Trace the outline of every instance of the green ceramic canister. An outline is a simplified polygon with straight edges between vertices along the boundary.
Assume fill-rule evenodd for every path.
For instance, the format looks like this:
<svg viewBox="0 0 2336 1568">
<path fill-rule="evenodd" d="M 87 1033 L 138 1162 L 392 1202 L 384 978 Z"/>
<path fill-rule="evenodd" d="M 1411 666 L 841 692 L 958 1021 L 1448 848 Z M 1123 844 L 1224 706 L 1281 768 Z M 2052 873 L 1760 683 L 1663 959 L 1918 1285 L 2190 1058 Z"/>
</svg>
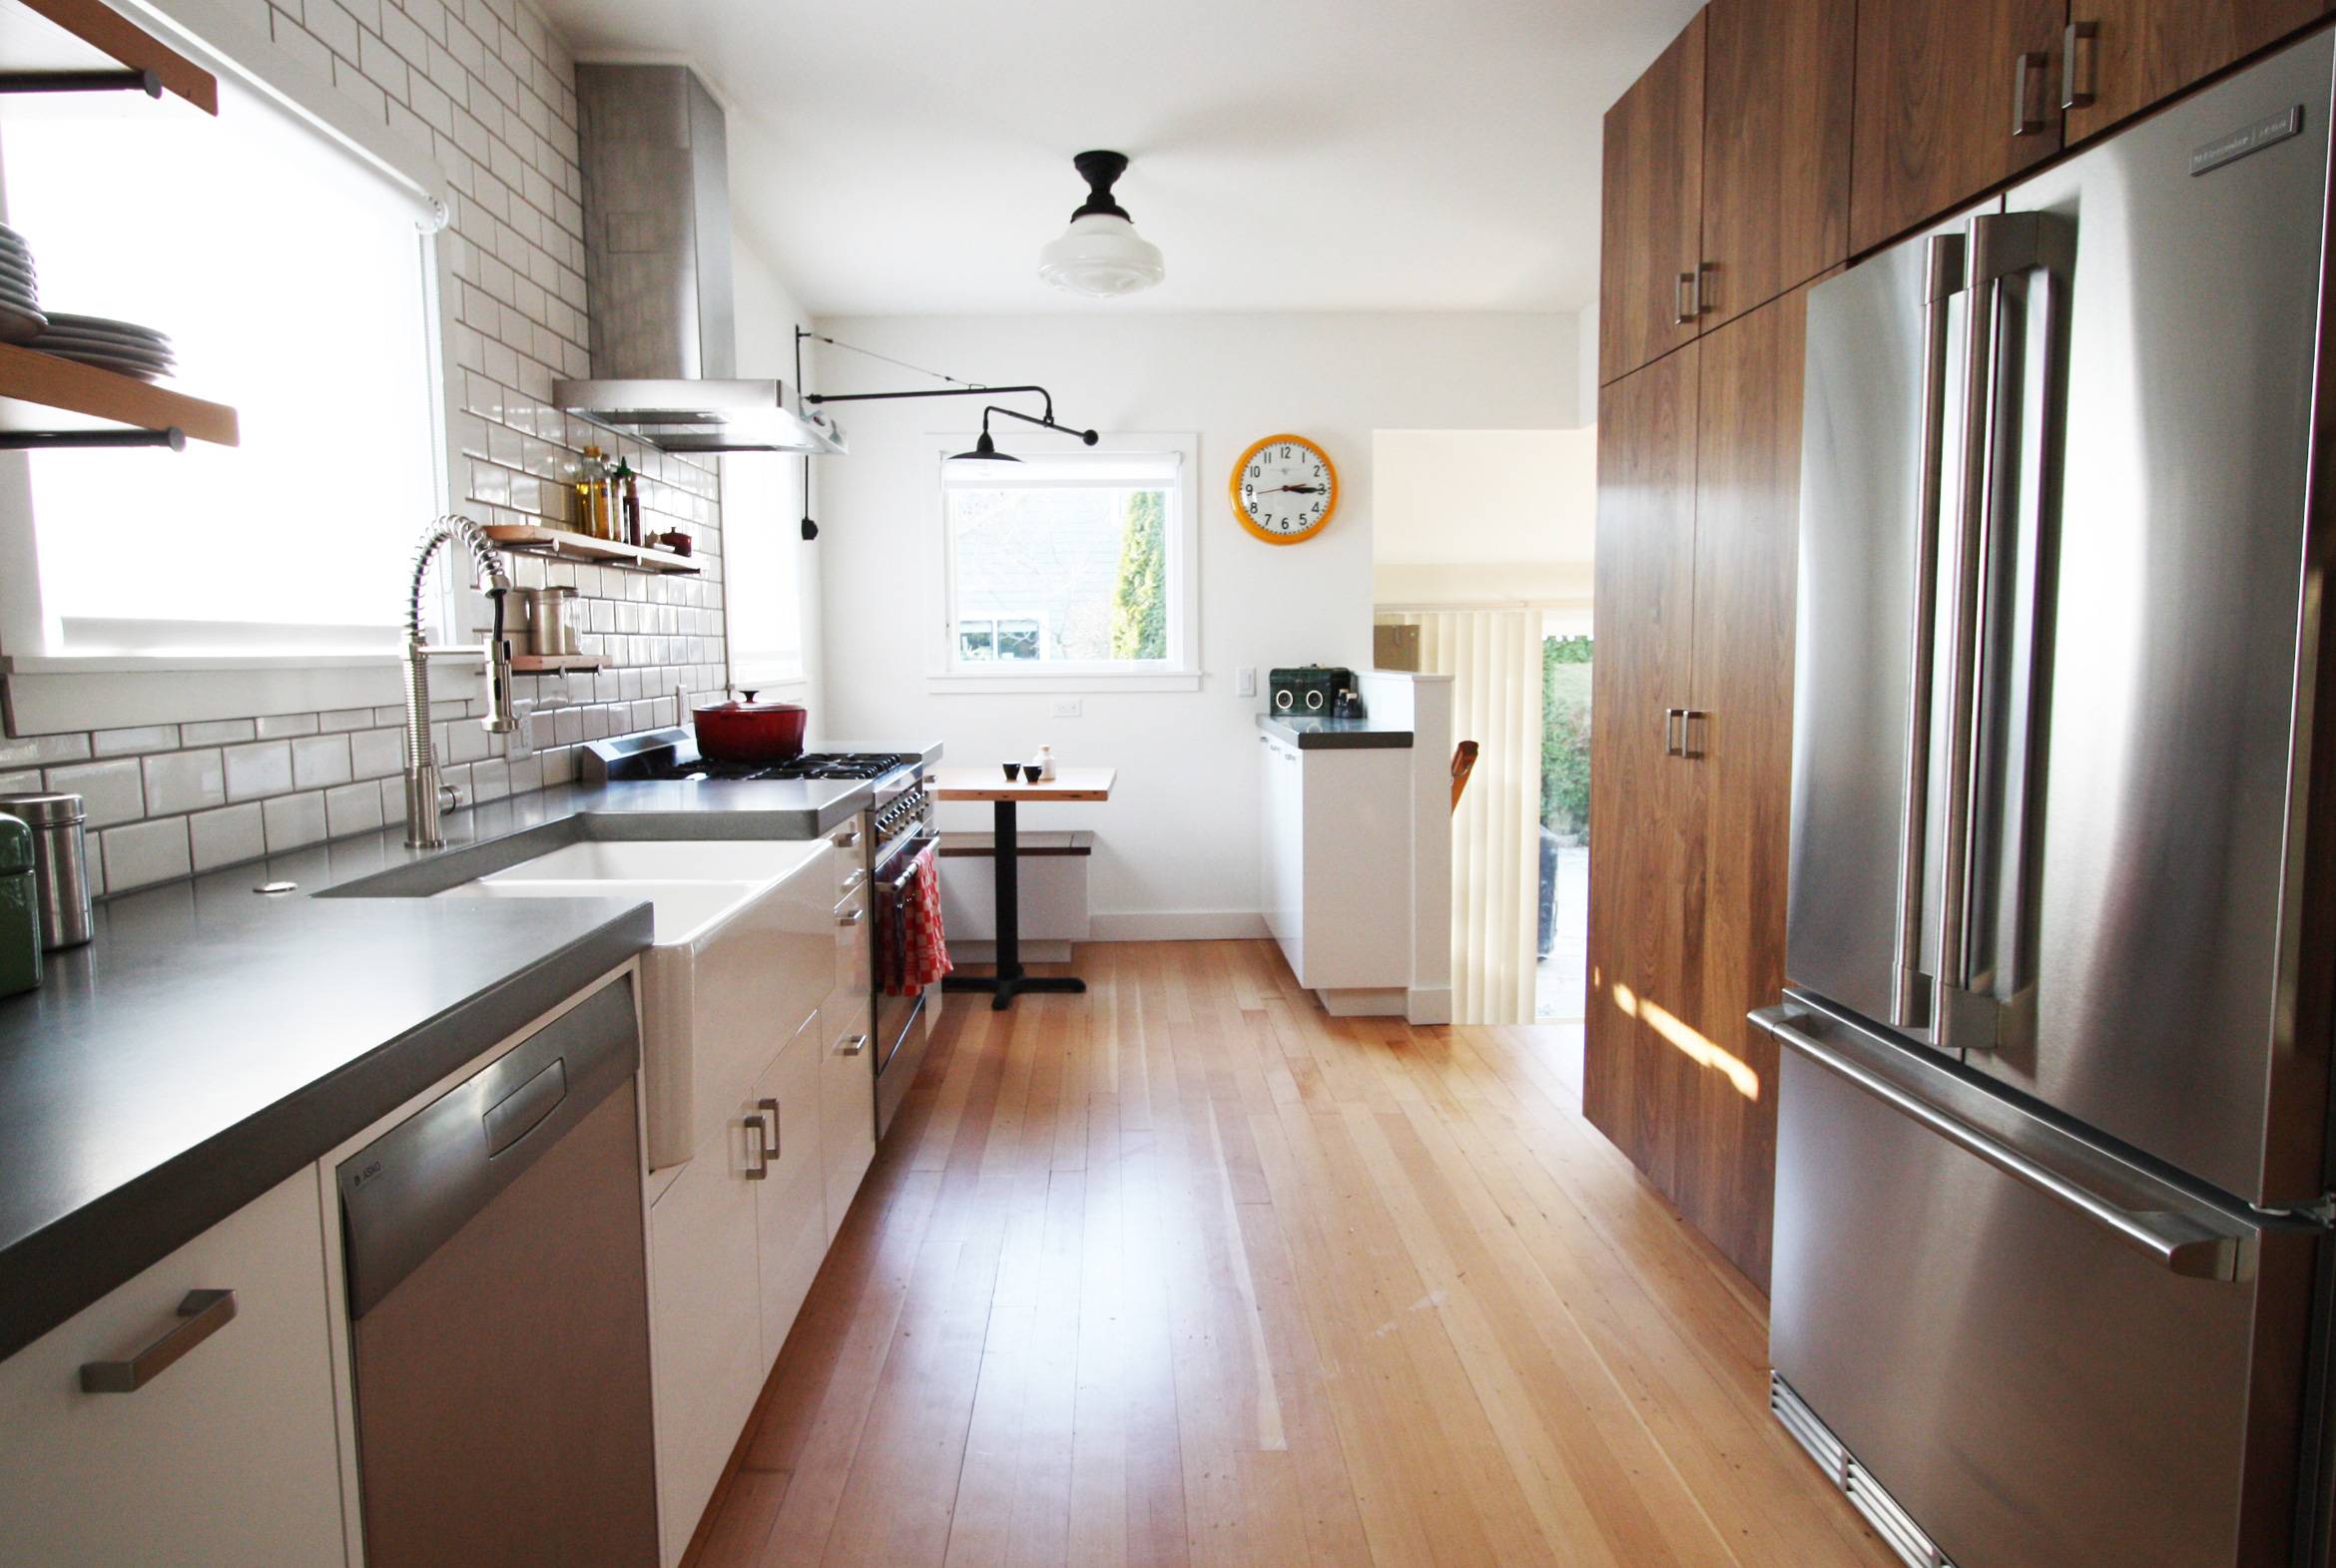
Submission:
<svg viewBox="0 0 2336 1568">
<path fill-rule="evenodd" d="M 0 815 L 0 997 L 35 989 L 41 980 L 41 951 L 32 828 L 14 816 Z"/>
</svg>

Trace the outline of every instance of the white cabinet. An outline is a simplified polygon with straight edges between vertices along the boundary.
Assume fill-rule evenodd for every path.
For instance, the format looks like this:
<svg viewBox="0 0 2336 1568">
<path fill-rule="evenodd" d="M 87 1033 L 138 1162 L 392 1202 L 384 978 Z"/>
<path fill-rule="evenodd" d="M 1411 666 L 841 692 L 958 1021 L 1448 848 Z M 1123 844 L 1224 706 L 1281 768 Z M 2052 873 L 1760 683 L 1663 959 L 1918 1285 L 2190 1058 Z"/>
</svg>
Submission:
<svg viewBox="0 0 2336 1568">
<path fill-rule="evenodd" d="M 655 891 L 660 923 L 659 938 L 643 958 L 644 1077 L 648 1096 L 648 1157 L 652 1170 L 685 1161 L 730 1117 L 734 1103 L 817 1006 L 829 987 L 835 935 L 830 922 L 841 855 L 824 841 L 779 881 L 733 909 L 733 889 L 720 882 L 610 885 L 608 892 L 632 895 Z M 668 921 L 690 928 L 669 937 Z M 701 905 L 711 916 L 691 927 Z"/>
<path fill-rule="evenodd" d="M 678 1563 L 758 1395 L 768 1366 L 762 1357 L 761 1279 L 756 1183 L 750 1179 L 749 1120 L 759 1117 L 750 1097 L 741 1097 L 724 1123 L 657 1198 L 650 1211 L 654 1403 L 664 1561 Z"/>
<path fill-rule="evenodd" d="M 822 1104 L 821 1146 L 824 1164 L 827 1233 L 831 1241 L 838 1232 L 875 1154 L 875 1067 L 866 921 L 872 904 L 865 885 L 838 904 L 835 914 L 839 944 L 835 987 L 820 1014 L 825 1043 L 819 1069 Z"/>
<path fill-rule="evenodd" d="M 760 1152 L 765 1165 L 755 1193 L 761 1290 L 762 1358 L 766 1371 L 776 1359 L 825 1257 L 828 1241 L 822 1137 L 821 1053 L 826 1034 L 822 1013 L 809 1020 L 756 1084 L 756 1113 L 767 1123 Z"/>
<path fill-rule="evenodd" d="M 1269 736 L 1262 738 L 1262 888 L 1266 922 L 1300 984 L 1324 992 L 1401 990 L 1412 982 L 1413 752 L 1405 748 L 1301 750 Z"/>
<path fill-rule="evenodd" d="M 345 1562 L 318 1179 L 313 1167 L 304 1169 L 0 1363 L 0 1403 L 9 1429 L 0 1444 L 0 1564 L 68 1568 L 72 1565 L 315 1565 Z M 130 1359 L 188 1320 L 177 1315 L 185 1298 L 195 1291 L 233 1291 L 235 1314 L 132 1392 L 84 1392 L 80 1369 L 89 1362 Z"/>
</svg>

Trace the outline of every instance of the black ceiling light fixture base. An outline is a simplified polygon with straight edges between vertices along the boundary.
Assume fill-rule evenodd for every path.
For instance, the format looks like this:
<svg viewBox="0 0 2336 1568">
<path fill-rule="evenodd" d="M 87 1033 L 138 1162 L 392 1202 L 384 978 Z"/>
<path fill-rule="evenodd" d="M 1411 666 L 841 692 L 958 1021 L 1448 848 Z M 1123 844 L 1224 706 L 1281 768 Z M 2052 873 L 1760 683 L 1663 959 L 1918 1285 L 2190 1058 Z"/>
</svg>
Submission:
<svg viewBox="0 0 2336 1568">
<path fill-rule="evenodd" d="M 1090 188 L 1088 199 L 1072 215 L 1072 220 L 1090 216 L 1115 217 L 1126 221 L 1129 215 L 1115 203 L 1112 193 L 1113 187 L 1129 165 L 1128 157 L 1118 152 L 1096 150 L 1080 153 L 1073 158 L 1074 167 Z"/>
</svg>

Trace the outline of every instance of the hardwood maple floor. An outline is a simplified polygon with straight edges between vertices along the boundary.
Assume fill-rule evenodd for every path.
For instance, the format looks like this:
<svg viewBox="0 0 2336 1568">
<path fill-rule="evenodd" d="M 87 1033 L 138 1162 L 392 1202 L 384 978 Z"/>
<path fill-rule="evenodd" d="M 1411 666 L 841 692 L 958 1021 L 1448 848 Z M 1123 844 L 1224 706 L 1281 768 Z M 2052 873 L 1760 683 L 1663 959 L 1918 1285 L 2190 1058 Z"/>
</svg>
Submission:
<svg viewBox="0 0 2336 1568">
<path fill-rule="evenodd" d="M 782 1351 L 736 1473 L 698 1540 L 697 1566 L 1359 1565 L 1889 1568 L 1897 1561 L 1766 1412 L 1763 1302 L 1578 1115 L 1579 1027 L 1412 1029 L 1399 1021 L 1329 1019 L 1263 941 L 1082 946 L 1085 996 L 1025 997 L 1003 1015 L 973 997 L 950 997 L 926 1062 Z"/>
</svg>

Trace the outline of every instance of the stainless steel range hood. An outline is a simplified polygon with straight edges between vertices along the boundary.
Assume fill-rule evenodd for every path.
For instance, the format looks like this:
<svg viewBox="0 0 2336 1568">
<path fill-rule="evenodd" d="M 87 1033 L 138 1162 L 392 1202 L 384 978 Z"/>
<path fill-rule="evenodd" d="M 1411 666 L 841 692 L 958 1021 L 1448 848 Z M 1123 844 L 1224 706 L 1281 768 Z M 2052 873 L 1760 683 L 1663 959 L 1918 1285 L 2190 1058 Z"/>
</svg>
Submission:
<svg viewBox="0 0 2336 1568">
<path fill-rule="evenodd" d="M 554 400 L 570 413 L 675 452 L 764 451 L 836 455 L 846 450 L 842 436 L 828 416 L 804 410 L 799 390 L 779 380 L 736 376 L 725 116 L 705 85 L 685 66 L 584 63 L 577 66 L 592 376 L 554 383 Z"/>
</svg>

